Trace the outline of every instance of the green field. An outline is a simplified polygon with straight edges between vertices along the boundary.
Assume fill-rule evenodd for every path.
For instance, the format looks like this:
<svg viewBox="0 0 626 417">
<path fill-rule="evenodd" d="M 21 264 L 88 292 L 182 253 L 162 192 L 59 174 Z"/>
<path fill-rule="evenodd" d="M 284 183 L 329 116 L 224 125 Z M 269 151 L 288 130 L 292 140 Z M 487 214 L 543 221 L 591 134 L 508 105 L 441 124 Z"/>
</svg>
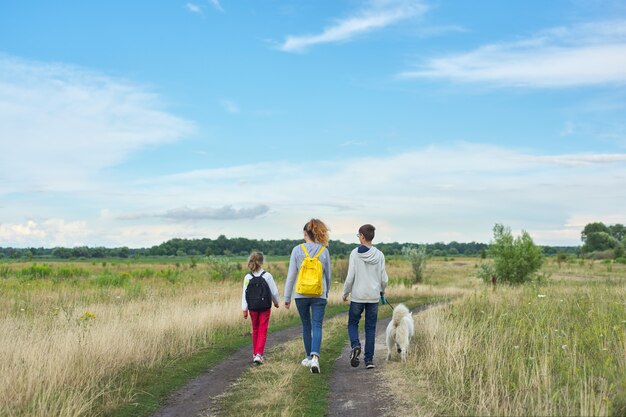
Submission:
<svg viewBox="0 0 626 417">
<path fill-rule="evenodd" d="M 238 347 L 248 343 L 249 322 L 241 320 L 240 303 L 245 259 L 178 259 L 24 262 L 0 262 L 0 400 L 0 416 L 37 416 L 132 415 L 153 411 L 171 390 Z M 476 278 L 482 260 L 474 258 L 440 258 L 428 260 L 425 283 L 413 285 L 410 266 L 403 258 L 391 258 L 386 265 L 393 285 L 387 293 L 397 299 L 432 297 L 454 298 L 453 303 L 416 316 L 416 333 L 407 367 L 394 362 L 385 368 L 386 378 L 403 381 L 408 394 L 401 404 L 413 414 L 514 415 L 623 415 L 626 381 L 626 265 L 610 262 L 573 259 L 560 265 L 550 258 L 541 269 L 548 281 L 521 287 L 499 286 L 494 290 Z M 347 261 L 335 259 L 330 305 L 341 308 L 340 288 Z M 298 322 L 296 311 L 282 308 L 273 312 L 272 325 L 275 330 Z M 270 259 L 266 266 L 275 276 L 282 291 L 287 268 L 286 259 Z M 329 320 L 327 349 L 338 349 L 344 336 Z M 321 386 L 318 406 L 312 415 L 322 415 L 325 388 Z"/>
</svg>

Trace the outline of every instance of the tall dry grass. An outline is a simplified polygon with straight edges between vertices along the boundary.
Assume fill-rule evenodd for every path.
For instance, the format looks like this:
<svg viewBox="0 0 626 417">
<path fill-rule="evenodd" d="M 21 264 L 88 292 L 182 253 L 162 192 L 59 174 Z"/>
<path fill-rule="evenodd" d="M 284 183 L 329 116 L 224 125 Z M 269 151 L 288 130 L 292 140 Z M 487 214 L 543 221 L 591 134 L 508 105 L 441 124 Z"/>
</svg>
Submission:
<svg viewBox="0 0 626 417">
<path fill-rule="evenodd" d="M 545 287 L 505 288 L 476 292 L 453 304 L 428 311 L 415 317 L 416 334 L 407 364 L 394 363 L 388 369 L 387 380 L 402 386 L 397 390 L 406 393 L 402 415 L 490 415 L 508 416 L 531 415 L 623 415 L 626 411 L 626 285 L 598 285 L 580 289 L 557 285 Z"/>
<path fill-rule="evenodd" d="M 128 397 L 129 393 L 118 392 L 119 387 L 129 387 L 126 381 L 121 381 L 124 371 L 132 367 L 152 367 L 164 359 L 185 356 L 210 345 L 217 329 L 228 329 L 240 325 L 240 288 L 235 284 L 222 293 L 222 298 L 215 298 L 210 290 L 196 288 L 169 299 L 155 297 L 127 302 L 78 305 L 66 310 L 53 310 L 32 315 L 4 317 L 0 322 L 0 358 L 0 402 L 3 415 L 49 416 L 54 415 L 73 416 L 98 414 L 102 410 Z"/>
<path fill-rule="evenodd" d="M 206 265 L 196 267 L 152 264 L 85 265 L 81 262 L 79 276 L 63 277 L 71 263 L 57 264 L 46 267 L 12 263 L 0 283 L 0 416 L 72 416 L 99 415 L 125 402 L 131 401 L 134 394 L 132 378 L 142 375 L 140 370 L 163 365 L 168 361 L 186 357 L 215 345 L 216 336 L 225 333 L 242 335 L 249 331 L 249 321 L 242 320 L 241 309 L 241 280 L 211 282 Z M 278 323 L 297 313 L 281 308 L 273 311 L 273 323 Z M 334 295 L 331 302 L 340 302 Z"/>
</svg>

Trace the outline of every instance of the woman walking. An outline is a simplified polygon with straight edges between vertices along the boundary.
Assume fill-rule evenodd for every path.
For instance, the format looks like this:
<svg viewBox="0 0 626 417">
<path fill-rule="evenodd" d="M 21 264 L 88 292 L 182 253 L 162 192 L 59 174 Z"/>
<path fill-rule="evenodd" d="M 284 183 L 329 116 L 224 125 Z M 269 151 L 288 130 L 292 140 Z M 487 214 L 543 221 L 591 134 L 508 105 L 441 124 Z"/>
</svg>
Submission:
<svg viewBox="0 0 626 417">
<path fill-rule="evenodd" d="M 298 311 L 302 324 L 302 332 L 306 358 L 301 362 L 303 366 L 310 367 L 311 373 L 320 373 L 319 359 L 322 336 L 322 325 L 331 282 L 331 268 L 330 255 L 326 247 L 329 240 L 328 233 L 329 229 L 320 219 L 312 219 L 305 224 L 303 229 L 304 243 L 293 248 L 290 259 L 284 293 L 285 308 L 289 309 L 293 292 Z"/>
</svg>

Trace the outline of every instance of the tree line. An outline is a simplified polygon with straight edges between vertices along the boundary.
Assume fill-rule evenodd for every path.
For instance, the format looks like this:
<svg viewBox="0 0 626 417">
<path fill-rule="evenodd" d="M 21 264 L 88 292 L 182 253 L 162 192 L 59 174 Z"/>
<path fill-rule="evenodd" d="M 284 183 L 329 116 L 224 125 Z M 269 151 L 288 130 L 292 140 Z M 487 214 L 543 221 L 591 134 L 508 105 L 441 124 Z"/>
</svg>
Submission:
<svg viewBox="0 0 626 417">
<path fill-rule="evenodd" d="M 198 239 L 172 239 L 149 248 L 138 248 L 118 247 L 114 248 L 81 246 L 70 248 L 62 247 L 48 248 L 38 247 L 22 248 L 0 247 L 0 258 L 25 259 L 57 258 L 64 259 L 131 258 L 165 256 L 247 256 L 252 250 L 260 251 L 269 256 L 289 256 L 293 247 L 303 242 L 299 240 L 288 239 L 276 240 L 262 240 L 243 238 L 227 238 L 224 234 L 215 239 L 206 238 Z M 389 243 L 379 243 L 375 245 L 387 255 L 402 255 L 404 247 L 415 248 L 424 248 L 428 256 L 480 256 L 485 257 L 489 244 L 476 242 L 465 243 L 453 241 L 448 243 L 443 242 L 422 244 L 393 242 Z M 346 257 L 357 244 L 344 242 L 337 240 L 330 240 L 329 249 L 334 256 Z M 579 247 L 543 246 L 543 254 L 550 255 L 558 253 L 578 254 Z"/>
</svg>

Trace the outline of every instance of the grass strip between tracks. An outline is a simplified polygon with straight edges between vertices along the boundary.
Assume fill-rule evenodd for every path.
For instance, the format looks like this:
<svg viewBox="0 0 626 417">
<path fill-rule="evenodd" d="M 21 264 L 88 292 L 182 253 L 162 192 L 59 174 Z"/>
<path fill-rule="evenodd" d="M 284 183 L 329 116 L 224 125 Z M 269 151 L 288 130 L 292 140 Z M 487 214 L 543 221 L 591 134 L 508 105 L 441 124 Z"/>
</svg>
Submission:
<svg viewBox="0 0 626 417">
<path fill-rule="evenodd" d="M 333 366 L 347 342 L 346 317 L 336 317 L 329 320 L 327 311 L 324 329 L 320 362 L 321 374 L 311 374 L 308 368 L 303 367 L 300 363 L 304 356 L 301 338 L 286 343 L 275 347 L 266 355 L 267 361 L 265 365 L 258 367 L 252 367 L 246 372 L 242 376 L 233 387 L 219 402 L 224 416 L 236 416 L 249 414 L 253 411 L 255 416 L 290 416 L 294 415 L 323 416 L 327 414 L 329 385 Z M 392 300 L 394 305 L 398 302 L 402 302 L 410 308 L 441 301 L 441 297 L 420 297 L 407 300 Z M 379 318 L 389 317 L 392 309 L 381 306 L 379 310 Z"/>
</svg>

